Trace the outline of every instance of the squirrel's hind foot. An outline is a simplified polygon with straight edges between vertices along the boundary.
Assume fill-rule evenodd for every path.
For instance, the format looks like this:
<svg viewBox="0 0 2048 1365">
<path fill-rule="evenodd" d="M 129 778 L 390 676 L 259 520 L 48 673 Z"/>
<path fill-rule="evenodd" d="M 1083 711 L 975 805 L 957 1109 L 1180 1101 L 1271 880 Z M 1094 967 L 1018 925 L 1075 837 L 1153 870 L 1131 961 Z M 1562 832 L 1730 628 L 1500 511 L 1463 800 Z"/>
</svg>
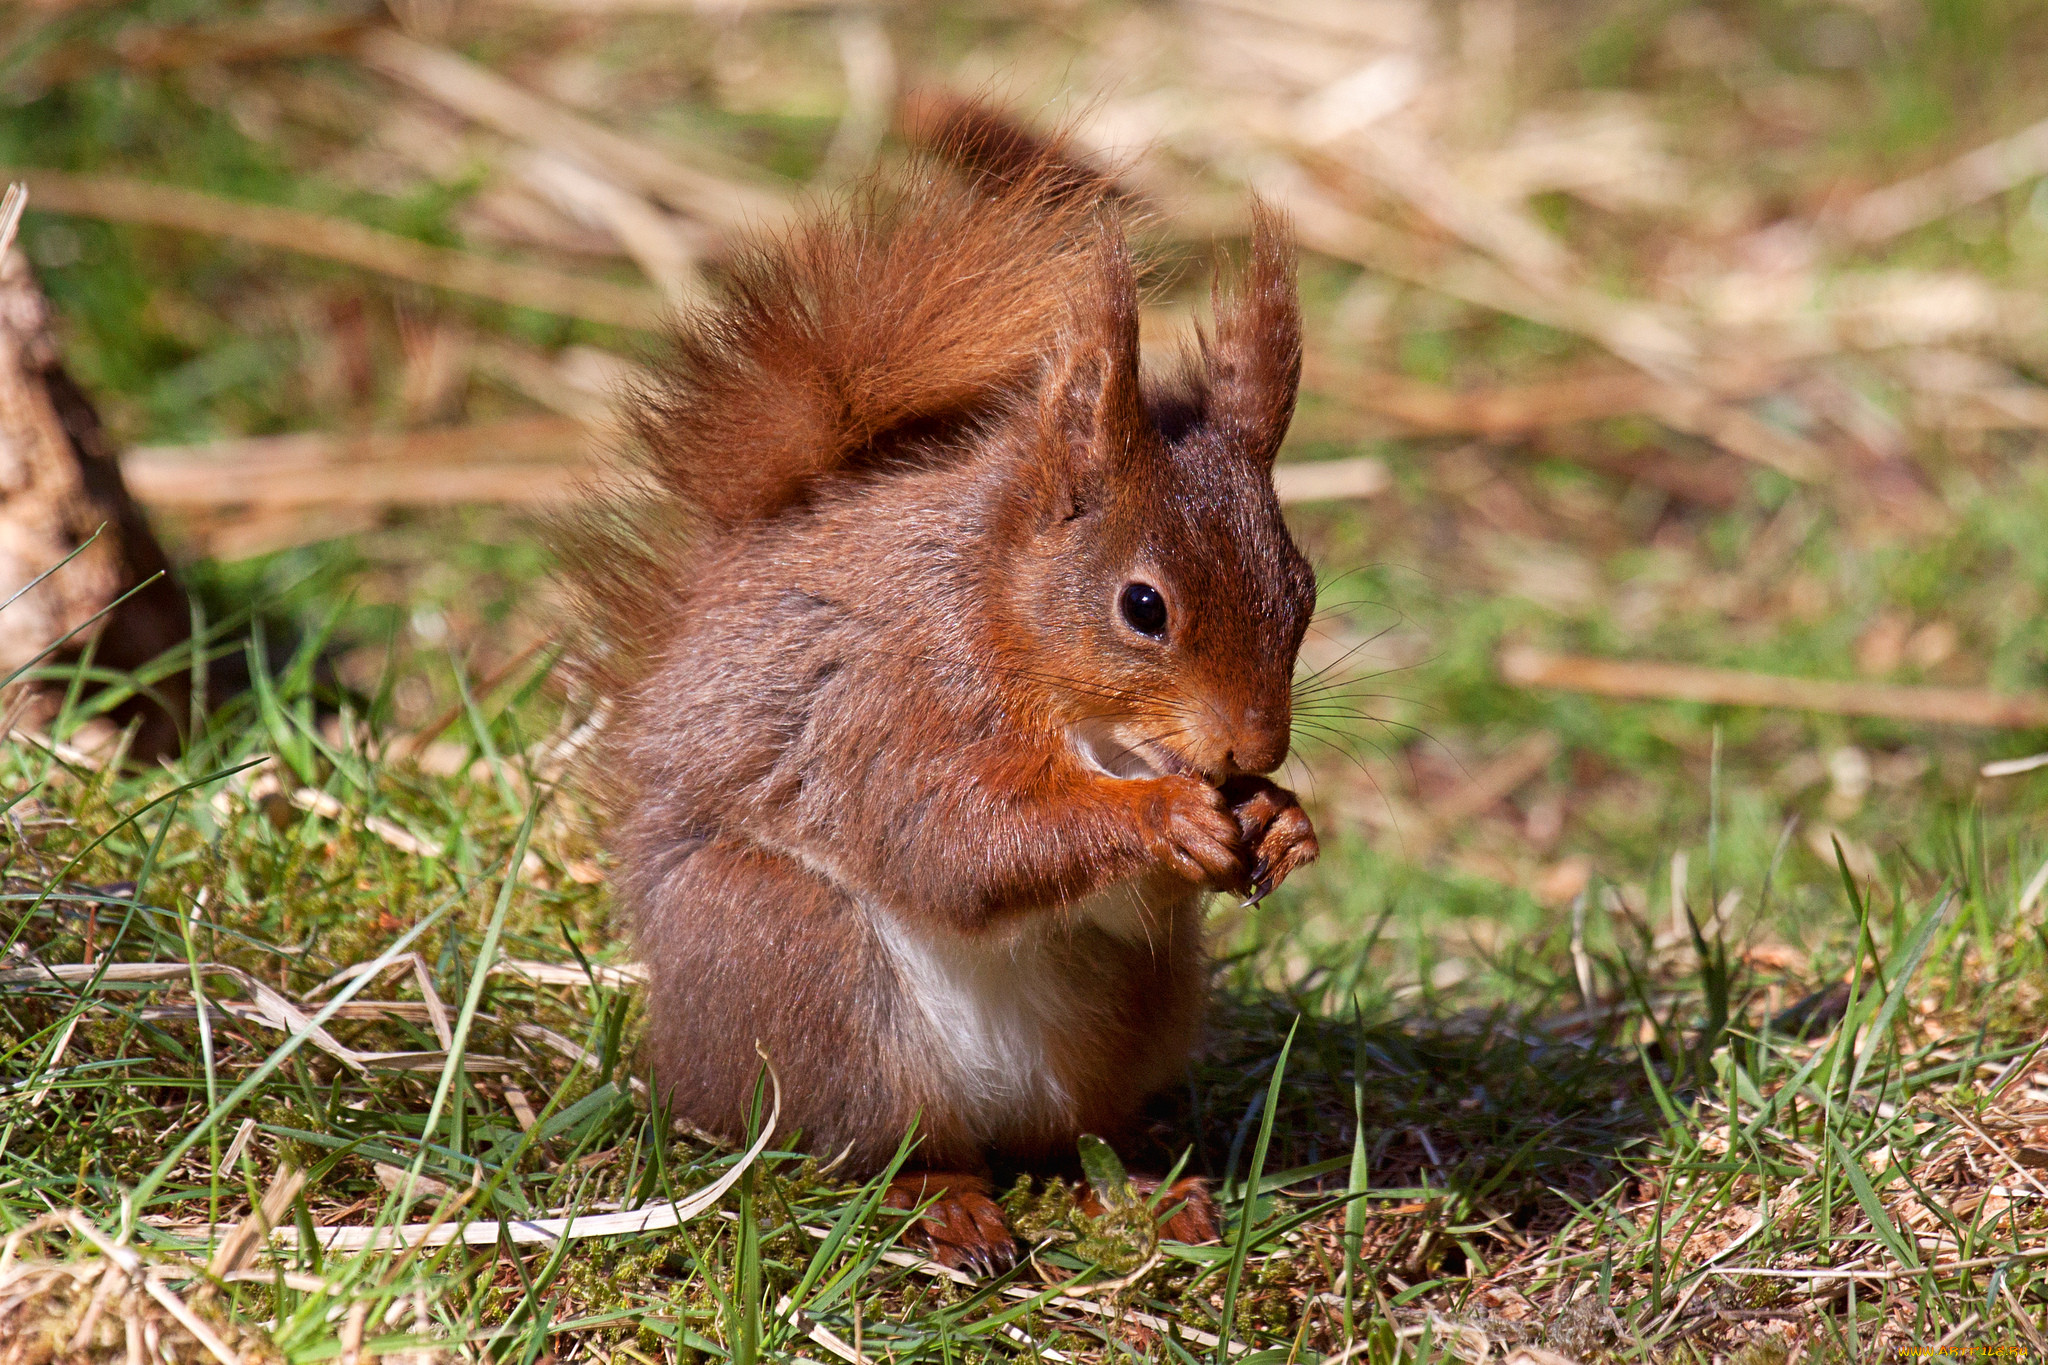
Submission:
<svg viewBox="0 0 2048 1365">
<path fill-rule="evenodd" d="M 1200 1177 L 1184 1177 L 1170 1186 L 1157 1198 L 1155 1206 L 1163 1216 L 1159 1224 L 1161 1239 L 1190 1244 L 1215 1242 L 1220 1239 L 1222 1222 L 1220 1211 L 1204 1179 Z"/>
<path fill-rule="evenodd" d="M 924 1212 L 904 1235 L 903 1243 L 948 1268 L 992 1277 L 1014 1266 L 1019 1251 L 1001 1209 L 992 1198 L 986 1178 L 958 1173 L 916 1173 L 902 1175 L 893 1180 L 884 1199 L 885 1207 L 908 1210 L 923 1206 Z"/>
<path fill-rule="evenodd" d="M 1161 1191 L 1158 1178 L 1132 1174 L 1128 1180 L 1133 1190 L 1151 1202 L 1156 1213 L 1158 1234 L 1164 1240 L 1193 1244 L 1213 1242 L 1220 1238 L 1221 1215 L 1205 1179 L 1198 1176 L 1183 1177 Z M 1092 1217 L 1101 1217 L 1108 1211 L 1092 1187 L 1083 1185 L 1079 1204 L 1082 1212 Z"/>
</svg>

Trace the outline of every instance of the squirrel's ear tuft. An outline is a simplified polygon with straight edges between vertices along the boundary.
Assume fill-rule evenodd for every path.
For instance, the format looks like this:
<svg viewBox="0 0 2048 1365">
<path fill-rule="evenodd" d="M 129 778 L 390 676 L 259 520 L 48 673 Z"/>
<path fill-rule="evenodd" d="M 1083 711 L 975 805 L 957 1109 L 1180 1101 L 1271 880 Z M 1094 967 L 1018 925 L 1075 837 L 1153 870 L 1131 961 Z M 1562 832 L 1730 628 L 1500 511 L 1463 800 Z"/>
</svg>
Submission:
<svg viewBox="0 0 2048 1365">
<path fill-rule="evenodd" d="M 1292 417 L 1301 373 L 1301 317 L 1296 281 L 1296 255 L 1291 229 L 1282 213 L 1255 199 L 1252 204 L 1251 255 L 1234 290 L 1216 300 L 1216 339 L 1202 348 L 1202 416 L 1209 426 L 1265 466 L 1273 464 Z"/>
<path fill-rule="evenodd" d="M 1134 273 L 1127 244 L 1118 228 L 1104 221 L 1099 269 L 1091 289 L 1075 302 L 1071 320 L 1049 362 L 1039 394 L 1039 423 L 1051 481 L 1068 504 L 1078 505 L 1088 487 L 1099 483 L 1120 461 L 1135 453 L 1136 436 L 1146 423 L 1138 371 L 1138 321 Z"/>
</svg>

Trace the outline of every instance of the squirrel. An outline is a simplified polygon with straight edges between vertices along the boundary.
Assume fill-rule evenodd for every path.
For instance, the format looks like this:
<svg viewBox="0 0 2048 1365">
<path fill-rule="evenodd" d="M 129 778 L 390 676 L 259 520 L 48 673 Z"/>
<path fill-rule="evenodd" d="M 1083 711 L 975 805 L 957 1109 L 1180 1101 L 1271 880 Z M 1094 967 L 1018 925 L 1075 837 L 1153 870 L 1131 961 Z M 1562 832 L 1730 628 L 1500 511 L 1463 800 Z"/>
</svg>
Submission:
<svg viewBox="0 0 2048 1365">
<path fill-rule="evenodd" d="M 783 1085 L 786 1132 L 854 1177 L 884 1170 L 911 1129 L 917 1142 L 888 1202 L 924 1211 L 910 1238 L 948 1266 L 996 1270 L 1016 1253 L 990 1185 L 991 1171 L 1071 1163 L 1080 1134 L 1128 1131 L 1143 1101 L 1185 1068 L 1208 990 L 1202 906 L 1211 891 L 1259 898 L 1317 855 L 1315 831 L 1294 795 L 1267 780 L 1290 750 L 1292 668 L 1315 605 L 1315 577 L 1283 521 L 1270 473 L 1297 397 L 1301 328 L 1290 231 L 1280 214 L 1254 201 L 1249 258 L 1171 374 L 1140 376 L 1137 284 L 1115 185 L 1067 150 L 981 105 L 936 97 L 906 117 L 925 152 L 907 171 L 735 254 L 719 300 L 679 319 L 666 360 L 628 404 L 642 460 L 636 484 L 605 499 L 576 549 L 593 682 L 610 706 L 599 755 L 619 897 L 648 967 L 648 1050 L 657 1090 L 675 1115 L 726 1139 L 743 1136 L 763 1050 Z M 1200 1180 L 1172 1188 L 1162 1234 L 1191 1242 L 1215 1235 L 1216 1212 Z"/>
</svg>

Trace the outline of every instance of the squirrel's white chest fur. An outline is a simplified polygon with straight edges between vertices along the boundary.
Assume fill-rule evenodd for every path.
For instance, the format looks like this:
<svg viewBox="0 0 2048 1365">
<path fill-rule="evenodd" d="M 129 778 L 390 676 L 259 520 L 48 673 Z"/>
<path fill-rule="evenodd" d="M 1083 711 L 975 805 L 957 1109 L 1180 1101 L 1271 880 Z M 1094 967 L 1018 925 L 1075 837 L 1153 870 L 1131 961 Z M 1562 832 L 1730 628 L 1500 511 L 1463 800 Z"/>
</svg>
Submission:
<svg viewBox="0 0 2048 1365">
<path fill-rule="evenodd" d="M 960 1117 L 980 1139 L 996 1139 L 1010 1129 L 1062 1124 L 1073 1117 L 1073 1100 L 1058 1063 L 1058 1037 L 1084 1033 L 1103 1005 L 1095 982 L 1073 968 L 1074 937 L 1099 933 L 1124 943 L 1143 943 L 1159 915 L 1136 882 L 1112 888 L 1058 912 L 1022 916 L 1016 929 L 974 935 L 906 923 L 886 910 L 870 909 L 869 918 L 898 975 L 906 1007 L 899 1016 L 913 1046 Z"/>
</svg>

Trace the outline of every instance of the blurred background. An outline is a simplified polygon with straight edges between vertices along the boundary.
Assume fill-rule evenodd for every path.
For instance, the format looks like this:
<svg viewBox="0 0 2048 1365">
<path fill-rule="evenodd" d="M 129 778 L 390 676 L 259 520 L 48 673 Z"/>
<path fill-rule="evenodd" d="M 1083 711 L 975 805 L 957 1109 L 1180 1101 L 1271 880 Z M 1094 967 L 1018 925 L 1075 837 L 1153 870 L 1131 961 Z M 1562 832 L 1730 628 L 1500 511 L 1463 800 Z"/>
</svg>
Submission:
<svg viewBox="0 0 2048 1365">
<path fill-rule="evenodd" d="M 1676 845 L 1701 841 L 1718 779 L 1723 854 L 1751 875 L 1777 852 L 1790 896 L 1837 889 L 1834 846 L 1866 877 L 1883 851 L 1925 870 L 1957 824 L 2037 812 L 2048 778 L 1980 778 L 1983 762 L 2029 753 L 2048 661 L 2044 356 L 2048 357 L 2048 135 L 2040 7 L 2003 0 L 1715 4 L 1377 0 L 845 4 L 666 0 L 421 0 L 373 6 L 32 0 L 5 12 L 0 167 L 30 188 L 18 245 L 51 304 L 53 344 L 205 617 L 255 610 L 278 651 L 321 622 L 325 683 L 395 735 L 421 737 L 473 681 L 486 693 L 530 676 L 559 622 L 531 522 L 614 448 L 613 398 L 659 348 L 658 317 L 713 290 L 730 244 L 900 155 L 894 111 L 918 87 L 980 94 L 1078 137 L 1138 198 L 1155 355 L 1197 315 L 1256 190 L 1292 212 L 1303 239 L 1308 374 L 1281 481 L 1325 594 L 1304 664 L 1332 686 L 1303 715 L 1293 779 L 1312 799 L 1331 855 L 1302 893 L 1275 906 L 1308 956 L 1419 887 L 1441 919 L 1467 916 L 1480 955 L 1595 888 L 1612 912 L 1648 916 Z M 1623 661 L 1606 690 L 1699 697 L 1643 661 L 1963 690 L 1964 726 L 1925 723 L 1913 700 L 1742 709 L 1603 701 L 1529 684 L 1584 681 L 1561 652 Z M 1446 987 L 1471 970 L 1471 950 L 1444 948 L 1414 969 Z"/>
<path fill-rule="evenodd" d="M 563 773 L 587 737 L 590 699 L 558 669 L 562 602 L 537 528 L 620 449 L 616 397 L 660 355 L 660 317 L 717 289 L 733 247 L 902 156 L 897 110 L 919 90 L 979 95 L 1114 168 L 1140 213 L 1145 336 L 1156 360 L 1204 310 L 1210 280 L 1241 246 L 1255 191 L 1291 214 L 1304 247 L 1305 390 L 1277 479 L 1296 532 L 1321 574 L 1288 782 L 1303 792 L 1325 856 L 1258 908 L 1215 919 L 1225 989 L 1204 1060 L 1154 1132 L 1162 1170 L 1193 1142 L 1191 1170 L 1240 1171 L 1261 1105 L 1285 1106 L 1272 1163 L 1386 1202 L 1263 1243 L 1238 1325 L 1177 1261 L 1189 1321 L 1264 1333 L 1274 1359 L 1349 1341 L 1366 1284 L 1403 1342 L 1425 1308 L 1492 1314 L 1476 1348 L 1847 1324 L 1833 1358 L 1857 1359 L 1857 1294 L 1842 1279 L 1766 1302 L 1769 1280 L 1671 1304 L 1665 1202 L 1732 1172 L 1738 1113 L 1750 1143 L 1682 1253 L 1698 1277 L 1739 1241 L 1758 1259 L 1977 1254 L 1995 1223 L 2016 1258 L 2038 1256 L 2048 1090 L 2028 1081 L 2048 985 L 2048 7 L 2018 0 L 20 0 L 0 9 L 0 179 L 27 187 L 26 213 L 0 274 L 0 597 L 76 550 L 64 568 L 0 613 L 0 680 L 74 626 L 97 643 L 0 701 L 7 947 L 86 978 L 106 961 L 232 963 L 305 1001 L 420 933 L 417 1000 L 405 980 L 338 1033 L 377 1055 L 450 1063 L 449 1001 L 506 924 L 470 1067 L 507 1078 L 474 1086 L 429 1162 L 432 1071 L 363 1073 L 344 1044 L 263 1094 L 236 1140 L 251 1194 L 325 1143 L 296 1217 L 366 1220 L 413 1161 L 468 1180 L 472 1154 L 510 1181 L 490 1205 L 501 1217 L 644 1192 L 663 1151 L 691 1183 L 717 1151 L 649 1126 L 631 1094 L 633 977 L 604 883 L 611 871 L 588 811 Z M 0 1002 L 0 1063 L 37 1058 L 41 1091 L 0 1093 L 0 1210 L 14 1223 L 58 1200 L 111 1211 L 160 1156 L 152 1095 L 186 1097 L 173 1129 L 198 1142 L 196 1037 L 170 986 L 147 1007 L 55 988 L 24 966 Z M 2018 1301 L 1928 1282 L 1873 1309 L 1892 1343 L 1956 1341 L 1982 1314 L 2040 1344 Z M 144 1185 L 191 1228 L 213 1228 L 222 1193 L 216 1163 L 154 1168 Z M 536 1312 L 527 1360 L 551 1331 L 537 1290 L 495 1261 L 450 1322 Z M 576 1304 L 630 1287 L 662 1303 L 663 1261 L 574 1260 Z M 325 1299 L 290 1319 L 306 1360 L 332 1336 Z M 675 1320 L 743 1341 L 731 1299 Z M 278 1035 L 222 1042 L 224 1066 L 257 1067 Z M 1010 1350 L 1009 1318 L 987 1317 L 978 1351 Z M 1305 1026 L 1289 1090 L 1280 1060 L 1298 1009 Z M 807 1166 L 775 1188 L 826 1202 Z"/>
</svg>

